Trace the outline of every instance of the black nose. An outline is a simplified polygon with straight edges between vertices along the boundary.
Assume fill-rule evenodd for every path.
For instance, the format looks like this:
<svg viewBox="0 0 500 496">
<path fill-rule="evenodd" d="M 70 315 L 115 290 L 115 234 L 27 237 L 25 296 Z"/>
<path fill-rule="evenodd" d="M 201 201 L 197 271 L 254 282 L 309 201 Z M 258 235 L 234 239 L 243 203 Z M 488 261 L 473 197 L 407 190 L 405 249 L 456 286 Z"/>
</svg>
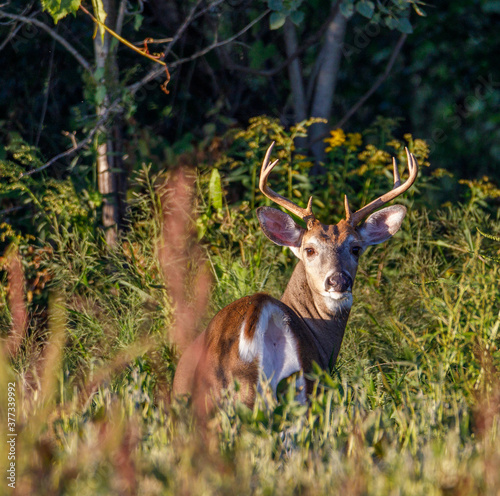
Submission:
<svg viewBox="0 0 500 496">
<path fill-rule="evenodd" d="M 326 289 L 331 290 L 342 293 L 351 290 L 352 286 L 352 278 L 347 274 L 343 272 L 336 272 L 327 278 L 326 283 Z"/>
</svg>

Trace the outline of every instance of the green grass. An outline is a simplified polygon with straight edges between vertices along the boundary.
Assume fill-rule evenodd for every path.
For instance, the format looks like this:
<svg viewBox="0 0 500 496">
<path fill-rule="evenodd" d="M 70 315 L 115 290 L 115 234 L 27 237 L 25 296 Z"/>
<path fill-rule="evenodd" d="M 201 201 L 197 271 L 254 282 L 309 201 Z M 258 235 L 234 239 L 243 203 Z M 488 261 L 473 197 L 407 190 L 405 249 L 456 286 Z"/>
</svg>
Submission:
<svg viewBox="0 0 500 496">
<path fill-rule="evenodd" d="M 162 275 L 172 270 L 157 260 L 161 231 L 161 209 L 151 189 L 133 202 L 129 229 L 117 250 L 108 252 L 96 238 L 78 231 L 59 230 L 53 237 L 52 251 L 42 252 L 38 270 L 46 266 L 52 278 L 28 306 L 28 330 L 13 358 L 4 347 L 0 358 L 0 430 L 5 441 L 7 382 L 16 381 L 17 396 L 16 484 L 20 494 L 44 495 L 157 494 L 253 494 L 486 495 L 500 495 L 500 313 L 499 264 L 490 259 L 498 252 L 498 242 L 481 236 L 476 229 L 496 237 L 500 226 L 479 208 L 466 212 L 457 206 L 432 213 L 421 207 L 412 209 L 402 231 L 389 242 L 365 253 L 356 281 L 354 305 L 339 359 L 331 375 L 317 371 L 318 389 L 308 408 L 298 405 L 289 390 L 278 402 L 271 397 L 260 398 L 252 411 L 228 398 L 205 430 L 195 424 L 185 403 L 170 404 L 168 394 L 179 353 L 171 342 L 176 316 L 172 286 Z M 248 206 L 229 207 L 216 215 L 200 200 L 200 215 L 205 218 L 203 245 L 213 281 L 207 311 L 197 328 L 201 329 L 215 312 L 236 298 L 261 289 L 279 297 L 294 266 L 292 255 L 264 239 Z M 3 272 L 0 314 L 4 338 L 9 331 L 18 299 L 6 290 L 10 282 Z M 188 269 L 181 288 L 186 305 L 196 305 L 197 265 L 188 259 Z M 32 253 L 21 244 L 28 291 L 33 287 Z M 0 469 L 6 474 L 6 450 L 0 456 Z M 9 490 L 2 480 L 2 492 Z"/>
</svg>

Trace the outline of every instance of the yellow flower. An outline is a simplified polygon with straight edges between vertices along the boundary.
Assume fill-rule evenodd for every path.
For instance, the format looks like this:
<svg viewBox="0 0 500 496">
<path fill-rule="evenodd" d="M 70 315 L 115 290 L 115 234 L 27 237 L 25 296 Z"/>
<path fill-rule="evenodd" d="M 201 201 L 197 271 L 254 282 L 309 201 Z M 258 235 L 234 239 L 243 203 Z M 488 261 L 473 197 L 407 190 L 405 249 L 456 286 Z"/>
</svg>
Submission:
<svg viewBox="0 0 500 496">
<path fill-rule="evenodd" d="M 430 151 L 428 145 L 425 140 L 419 139 L 415 139 L 413 145 L 413 152 L 419 159 L 422 165 L 428 166 L 431 164 L 426 160 L 429 156 Z"/>
<path fill-rule="evenodd" d="M 358 147 L 362 145 L 362 137 L 361 133 L 348 133 L 347 135 L 347 139 L 346 144 L 348 148 L 349 151 L 356 151 Z"/>
<path fill-rule="evenodd" d="M 495 184 L 490 181 L 489 177 L 484 176 L 480 179 L 470 180 L 461 179 L 458 183 L 467 185 L 478 197 L 494 199 L 496 198 L 500 198 L 500 190 Z"/>
<path fill-rule="evenodd" d="M 312 167 L 314 165 L 309 159 L 308 161 L 306 156 L 301 154 L 297 154 L 294 158 L 296 162 L 300 163 L 300 167 L 304 167 L 304 168 L 308 167 Z"/>
<path fill-rule="evenodd" d="M 396 150 L 400 150 L 402 147 L 402 143 L 394 138 L 386 143 L 387 145 L 395 149 Z"/>
<path fill-rule="evenodd" d="M 326 153 L 331 151 L 335 148 L 340 146 L 346 141 L 346 137 L 344 131 L 341 129 L 338 129 L 330 131 L 330 137 L 324 139 L 324 142 L 329 145 L 326 149 Z"/>
<path fill-rule="evenodd" d="M 445 169 L 441 168 L 436 168 L 431 174 L 432 176 L 437 178 L 448 177 L 453 177 L 453 174 Z"/>
<path fill-rule="evenodd" d="M 368 144 L 363 152 L 358 155 L 359 160 L 365 163 L 371 167 L 390 164 L 391 160 L 391 156 L 386 152 L 377 148 L 373 144 Z"/>
</svg>

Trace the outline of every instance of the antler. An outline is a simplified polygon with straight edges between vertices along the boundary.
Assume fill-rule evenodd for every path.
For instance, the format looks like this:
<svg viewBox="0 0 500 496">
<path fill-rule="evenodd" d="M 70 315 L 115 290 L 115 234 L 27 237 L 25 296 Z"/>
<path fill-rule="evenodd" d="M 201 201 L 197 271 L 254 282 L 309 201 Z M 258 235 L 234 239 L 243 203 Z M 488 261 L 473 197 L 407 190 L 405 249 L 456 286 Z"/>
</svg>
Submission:
<svg viewBox="0 0 500 496">
<path fill-rule="evenodd" d="M 345 198 L 346 220 L 351 223 L 352 226 L 356 226 L 364 218 L 380 207 L 399 196 L 410 188 L 416 180 L 418 172 L 418 164 L 413 154 L 409 152 L 407 148 L 405 148 L 408 160 L 409 176 L 407 180 L 402 184 L 400 178 L 395 157 L 393 160 L 394 186 L 392 190 L 373 201 L 352 214 L 348 202 L 346 195 Z"/>
<path fill-rule="evenodd" d="M 263 194 L 273 201 L 307 222 L 315 219 L 312 209 L 312 195 L 309 199 L 308 204 L 306 209 L 300 207 L 291 201 L 271 190 L 267 184 L 268 178 L 272 170 L 279 160 L 278 159 L 269 164 L 270 158 L 275 142 L 272 142 L 267 151 L 262 165 L 259 183 L 259 187 Z"/>
</svg>

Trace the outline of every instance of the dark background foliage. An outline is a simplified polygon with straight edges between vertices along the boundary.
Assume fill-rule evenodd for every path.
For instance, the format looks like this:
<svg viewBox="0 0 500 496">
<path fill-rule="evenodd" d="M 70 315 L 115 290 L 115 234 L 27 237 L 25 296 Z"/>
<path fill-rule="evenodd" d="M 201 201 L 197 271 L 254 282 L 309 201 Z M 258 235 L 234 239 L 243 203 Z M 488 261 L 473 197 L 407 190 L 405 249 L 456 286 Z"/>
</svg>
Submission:
<svg viewBox="0 0 500 496">
<path fill-rule="evenodd" d="M 166 78 L 164 68 L 98 31 L 77 0 L 4 0 L 0 6 L 0 437 L 6 440 L 7 428 L 16 432 L 16 483 L 19 494 L 333 494 L 496 494 L 499 487 L 500 324 L 499 97 L 500 3 L 496 0 L 423 1 L 407 0 L 102 0 L 109 26 L 138 47 L 151 36 L 150 52 L 163 52 L 171 74 L 167 95 L 160 89 Z M 391 241 L 370 249 L 362 256 L 354 289 L 355 300 L 339 358 L 332 371 L 315 371 L 320 387 L 307 408 L 296 401 L 293 386 L 278 400 L 264 392 L 253 410 L 229 400 L 213 418 L 213 436 L 203 439 L 184 402 L 170 403 L 170 391 L 182 341 L 189 341 L 221 307 L 260 290 L 279 298 L 297 261 L 289 250 L 266 240 L 255 217 L 255 207 L 271 203 L 258 191 L 258 174 L 264 151 L 275 140 L 273 158 L 280 159 L 271 179 L 273 190 L 303 205 L 312 193 L 314 213 L 325 223 L 344 218 L 343 193 L 355 209 L 391 188 L 393 156 L 404 170 L 407 146 L 422 166 L 416 184 L 397 200 L 409 209 L 402 228 Z M 97 16 L 101 0 L 81 4 Z M 15 423 L 7 412 L 5 399 L 16 406 Z M 7 456 L 1 456 L 0 471 L 7 471 Z M 55 26 L 52 17 L 67 13 Z"/>
<path fill-rule="evenodd" d="M 409 132 L 431 143 L 431 164 L 469 178 L 498 174 L 500 165 L 498 115 L 500 74 L 497 61 L 500 32 L 497 28 L 500 17 L 497 2 L 483 0 L 436 2 L 421 6 L 427 17 L 420 17 L 413 10 L 409 16 L 415 30 L 408 37 L 389 77 L 345 127 L 349 132 L 364 129 L 379 115 L 403 118 L 400 133 Z M 132 103 L 133 115 L 127 122 L 126 140 L 133 146 L 138 134 L 146 130 L 163 142 L 158 146 L 172 145 L 190 133 L 197 142 L 208 133 L 223 133 L 230 125 L 245 125 L 250 117 L 264 113 L 290 124 L 293 120 L 286 67 L 271 76 L 259 75 L 280 66 L 286 58 L 282 30 L 271 30 L 265 18 L 233 43 L 177 68 L 172 73 L 169 96 L 162 93 L 156 85 L 139 92 Z M 69 140 L 61 135 L 61 130 L 81 132 L 94 114 L 91 90 L 82 83 L 82 71 L 72 56 L 46 33 L 35 27 L 26 25 L 1 49 L 2 83 L 0 90 L 0 110 L 3 144 L 7 142 L 9 133 L 18 132 L 28 143 L 39 145 L 44 158 L 49 158 L 67 147 Z M 376 24 L 369 25 L 366 18 L 357 13 L 349 20 L 332 115 L 332 124 L 339 120 L 350 106 L 360 98 L 383 71 L 391 51 L 400 33 Z M 224 2 L 192 23 L 175 48 L 175 58 L 188 56 L 210 43 L 217 28 L 220 39 L 232 35 L 265 10 L 265 2 L 235 1 Z M 176 32 L 186 15 L 191 3 L 154 0 L 138 4 L 131 2 L 123 33 L 125 38 L 135 42 L 149 37 L 164 38 Z M 54 26 L 47 12 L 37 16 L 67 39 L 90 61 L 93 56 L 91 20 L 80 11 L 75 17 L 70 15 Z M 305 17 L 297 28 L 300 42 L 305 42 L 320 28 L 330 7 L 330 1 L 314 0 L 300 5 Z M 148 62 L 121 45 L 118 52 L 121 81 L 132 81 L 149 69 Z M 301 58 L 304 75 L 311 74 L 321 43 L 321 38 L 310 45 Z M 25 3 L 17 1 L 4 8 L 16 13 L 27 8 Z M 51 169 L 51 174 L 64 171 L 66 164 L 57 162 Z M 2 25 L 0 33 L 5 40 L 13 25 Z M 28 14 L 40 9 L 40 4 L 34 3 Z"/>
</svg>

